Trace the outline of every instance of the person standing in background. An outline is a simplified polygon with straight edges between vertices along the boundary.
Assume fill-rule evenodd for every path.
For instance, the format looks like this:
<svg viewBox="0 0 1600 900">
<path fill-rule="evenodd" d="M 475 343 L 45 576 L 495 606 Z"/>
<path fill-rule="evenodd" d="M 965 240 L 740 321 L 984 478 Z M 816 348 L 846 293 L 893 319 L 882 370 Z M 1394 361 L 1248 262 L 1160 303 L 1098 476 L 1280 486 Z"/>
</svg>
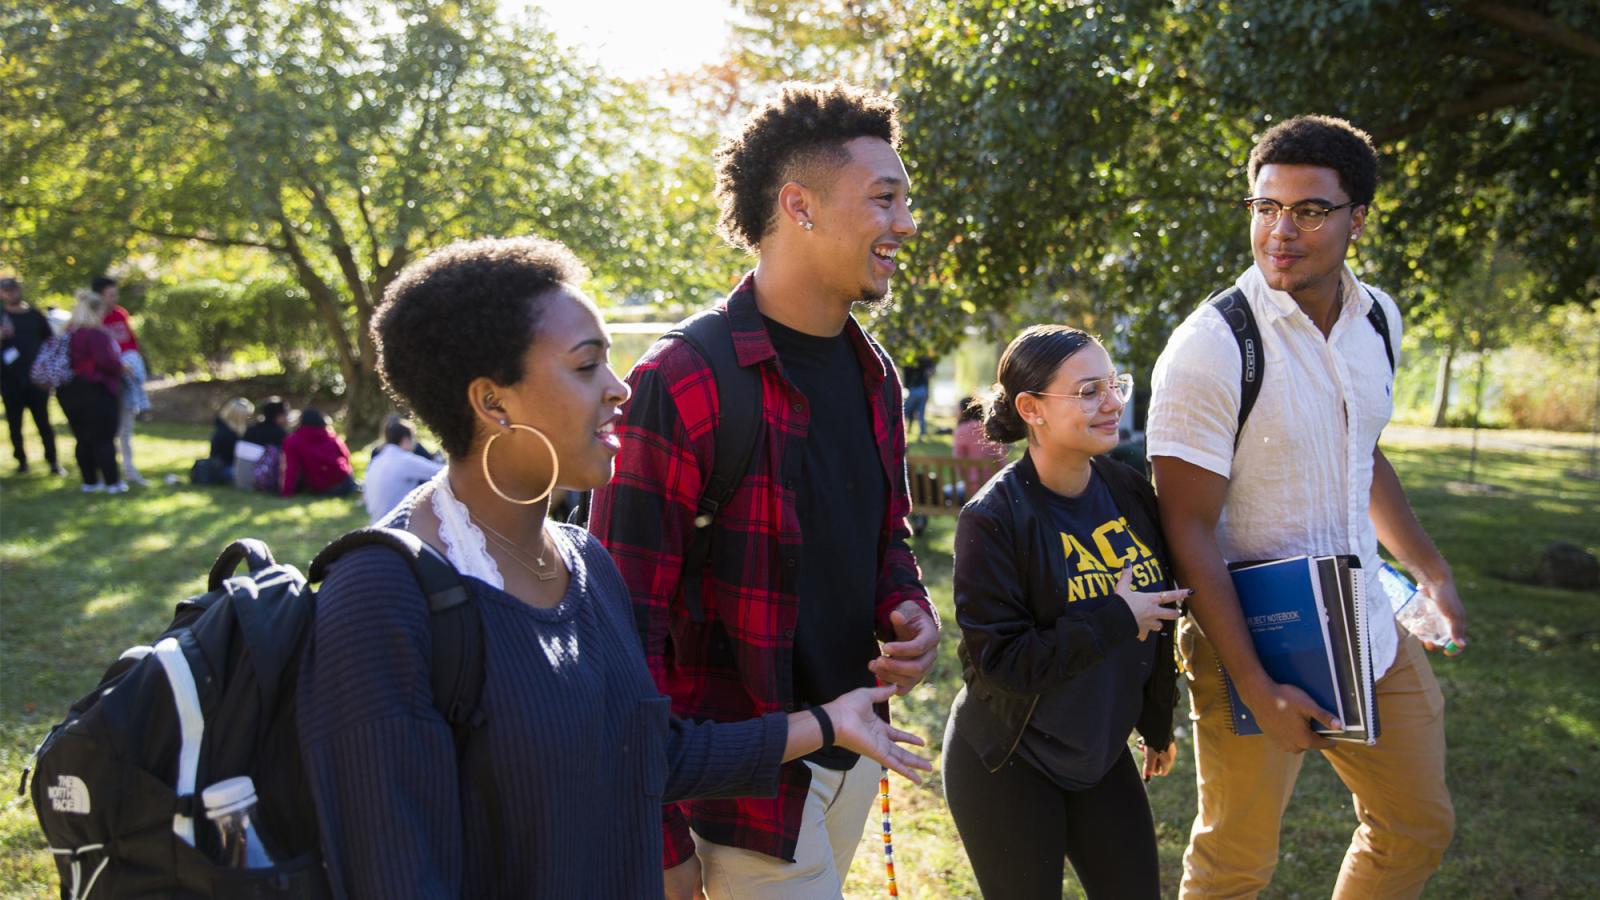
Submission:
<svg viewBox="0 0 1600 900">
<path fill-rule="evenodd" d="M 904 384 L 906 391 L 904 403 L 904 415 L 908 435 L 913 421 L 918 426 L 918 440 L 924 440 L 927 434 L 926 419 L 926 410 L 930 395 L 930 385 L 932 374 L 937 365 L 937 360 L 931 357 L 924 357 L 904 369 Z"/>
<path fill-rule="evenodd" d="M 41 346 L 54 332 L 43 313 L 24 302 L 21 282 L 12 276 L 0 280 L 0 302 L 4 303 L 0 316 L 0 398 L 3 402 L 13 454 L 17 462 L 17 474 L 25 474 L 28 469 L 23 433 L 24 413 L 31 414 L 40 437 L 48 470 L 55 475 L 65 475 L 65 470 L 59 465 L 54 431 L 50 423 L 48 407 L 49 391 L 32 384 L 30 372 Z"/>
<path fill-rule="evenodd" d="M 102 298 L 106 312 L 102 324 L 116 342 L 123 369 L 120 412 L 117 436 L 120 443 L 122 466 L 129 484 L 141 486 L 146 485 L 133 460 L 132 439 L 134 424 L 139 414 L 148 409 L 149 404 L 144 385 L 148 374 L 127 310 L 118 304 L 119 286 L 116 279 L 101 274 L 92 281 L 91 290 Z"/>
<path fill-rule="evenodd" d="M 119 397 L 122 387 L 122 368 L 115 341 L 101 325 L 104 315 L 104 301 L 98 294 L 80 289 L 68 328 L 68 351 L 73 377 L 58 389 L 57 396 L 76 441 L 75 454 L 80 469 L 83 492 L 123 493 L 129 487 L 119 476 L 114 442 L 117 432 Z"/>
</svg>

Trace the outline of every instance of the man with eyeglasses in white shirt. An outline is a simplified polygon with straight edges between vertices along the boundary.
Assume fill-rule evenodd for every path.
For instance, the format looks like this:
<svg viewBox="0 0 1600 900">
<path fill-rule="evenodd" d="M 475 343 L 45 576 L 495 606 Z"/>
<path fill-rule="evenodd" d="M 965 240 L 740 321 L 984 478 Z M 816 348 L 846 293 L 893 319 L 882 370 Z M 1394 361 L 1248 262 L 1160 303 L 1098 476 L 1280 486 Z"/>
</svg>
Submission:
<svg viewBox="0 0 1600 900">
<path fill-rule="evenodd" d="M 1225 317 L 1206 303 L 1174 332 L 1154 371 L 1147 438 L 1166 536 L 1181 584 L 1196 591 L 1178 638 L 1191 686 L 1200 799 L 1184 863 L 1181 897 L 1252 897 L 1269 885 L 1277 860 L 1280 825 L 1306 750 L 1321 750 L 1351 792 L 1359 821 L 1333 890 L 1334 898 L 1415 898 L 1439 864 L 1453 834 L 1454 813 L 1445 779 L 1443 700 L 1421 643 L 1396 626 L 1368 629 L 1382 734 L 1374 745 L 1327 741 L 1312 730 L 1316 722 L 1335 728 L 1335 716 L 1294 686 L 1275 682 L 1261 666 L 1243 619 L 1226 563 L 1302 555 L 1355 554 L 1367 576 L 1367 620 L 1388 624 L 1393 615 L 1375 580 L 1379 543 L 1412 572 L 1449 622 L 1456 645 L 1466 644 L 1465 616 L 1449 566 L 1421 527 L 1377 441 L 1392 412 L 1393 361 L 1400 344 L 1402 316 L 1390 297 L 1358 280 L 1345 262 L 1350 246 L 1363 235 L 1377 179 L 1377 156 L 1369 136 L 1341 119 L 1308 115 L 1286 121 L 1267 131 L 1250 153 L 1248 210 L 1254 263 L 1234 285 L 1259 329 L 1260 391 L 1242 423 L 1244 355 Z M 1235 736 L 1218 666 L 1219 660 L 1262 729 L 1262 735 Z"/>
</svg>

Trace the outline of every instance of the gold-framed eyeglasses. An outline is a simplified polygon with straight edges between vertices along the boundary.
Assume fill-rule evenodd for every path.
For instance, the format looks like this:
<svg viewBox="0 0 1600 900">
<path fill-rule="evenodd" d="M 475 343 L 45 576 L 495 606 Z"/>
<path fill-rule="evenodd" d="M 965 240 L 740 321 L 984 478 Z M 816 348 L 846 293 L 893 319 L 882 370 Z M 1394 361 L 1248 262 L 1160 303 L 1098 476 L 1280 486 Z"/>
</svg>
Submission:
<svg viewBox="0 0 1600 900">
<path fill-rule="evenodd" d="M 1244 208 L 1249 211 L 1255 224 L 1267 228 L 1276 226 L 1284 210 L 1288 209 L 1295 227 L 1299 230 L 1310 232 L 1318 230 L 1324 225 L 1329 215 L 1338 210 L 1359 205 L 1353 201 L 1333 206 L 1310 201 L 1304 201 L 1287 207 L 1277 200 L 1263 197 L 1252 197 L 1241 201 Z"/>
<path fill-rule="evenodd" d="M 1115 396 L 1119 406 L 1125 405 L 1132 397 L 1134 385 L 1134 378 L 1132 374 L 1122 373 L 1105 378 L 1083 383 L 1075 393 L 1054 393 L 1039 391 L 1030 391 L 1026 392 L 1042 397 L 1053 397 L 1077 400 L 1085 411 L 1092 412 L 1101 408 L 1109 396 Z"/>
</svg>

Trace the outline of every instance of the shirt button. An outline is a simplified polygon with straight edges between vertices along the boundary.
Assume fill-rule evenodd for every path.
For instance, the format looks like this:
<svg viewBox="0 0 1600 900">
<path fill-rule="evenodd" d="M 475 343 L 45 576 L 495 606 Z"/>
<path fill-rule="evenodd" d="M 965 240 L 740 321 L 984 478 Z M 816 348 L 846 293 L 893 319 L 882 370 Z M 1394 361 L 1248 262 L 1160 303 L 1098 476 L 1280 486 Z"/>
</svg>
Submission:
<svg viewBox="0 0 1600 900">
<path fill-rule="evenodd" d="M 796 560 L 792 558 L 784 559 L 784 565 L 786 568 L 793 569 L 796 565 Z"/>
<path fill-rule="evenodd" d="M 791 409 L 794 413 L 799 413 L 803 411 L 803 405 L 799 402 L 792 404 Z"/>
<path fill-rule="evenodd" d="M 793 638 L 795 635 L 795 628 L 785 628 L 784 634 L 786 638 Z"/>
</svg>

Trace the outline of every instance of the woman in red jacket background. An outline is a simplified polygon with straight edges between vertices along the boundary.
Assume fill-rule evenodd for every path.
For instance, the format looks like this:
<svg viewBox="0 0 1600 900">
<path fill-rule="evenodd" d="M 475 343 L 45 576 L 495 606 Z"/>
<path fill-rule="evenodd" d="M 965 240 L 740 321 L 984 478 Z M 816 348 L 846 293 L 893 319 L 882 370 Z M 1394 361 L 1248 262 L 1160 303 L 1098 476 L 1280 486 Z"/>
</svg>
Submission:
<svg viewBox="0 0 1600 900">
<path fill-rule="evenodd" d="M 324 496 L 345 496 L 357 490 L 351 462 L 351 455 L 345 443 L 333 431 L 319 410 L 307 408 L 301 414 L 299 427 L 285 439 L 282 446 L 283 462 L 282 495 L 290 496 L 303 487 L 306 492 Z"/>
</svg>

